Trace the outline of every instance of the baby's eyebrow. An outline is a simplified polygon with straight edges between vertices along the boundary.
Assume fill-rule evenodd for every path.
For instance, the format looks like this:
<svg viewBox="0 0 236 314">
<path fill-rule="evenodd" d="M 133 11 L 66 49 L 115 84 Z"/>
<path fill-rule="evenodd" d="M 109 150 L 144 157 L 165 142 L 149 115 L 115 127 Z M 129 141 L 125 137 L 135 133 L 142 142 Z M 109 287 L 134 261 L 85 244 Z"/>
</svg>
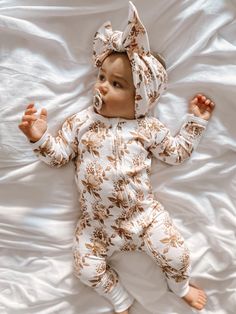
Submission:
<svg viewBox="0 0 236 314">
<path fill-rule="evenodd" d="M 128 81 L 122 76 L 116 73 L 115 73 L 111 75 L 113 76 L 113 77 L 117 79 L 119 79 L 123 81 L 127 84 L 130 85 Z M 106 70 L 102 67 L 101 66 L 100 70 L 105 73 L 106 73 Z"/>
<path fill-rule="evenodd" d="M 114 77 L 123 81 L 128 84 L 128 82 L 124 77 L 117 74 L 113 74 L 113 78 Z"/>
</svg>

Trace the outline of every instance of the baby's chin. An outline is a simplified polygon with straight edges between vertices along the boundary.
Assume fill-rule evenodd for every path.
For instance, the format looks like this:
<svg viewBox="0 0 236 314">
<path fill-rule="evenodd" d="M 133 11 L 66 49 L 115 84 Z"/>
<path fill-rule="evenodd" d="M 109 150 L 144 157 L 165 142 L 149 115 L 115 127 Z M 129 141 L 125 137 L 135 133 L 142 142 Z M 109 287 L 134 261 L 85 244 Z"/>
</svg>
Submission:
<svg viewBox="0 0 236 314">
<path fill-rule="evenodd" d="M 97 113 L 99 114 L 103 116 L 103 117 L 110 118 L 118 118 L 130 120 L 136 119 L 135 118 L 134 114 L 130 115 L 128 114 L 116 113 L 112 113 L 107 111 L 103 108 Z"/>
<path fill-rule="evenodd" d="M 104 109 L 104 107 L 103 106 L 100 110 L 96 110 L 98 111 L 96 112 L 104 117 L 109 118 L 120 118 L 120 115 L 115 113 L 112 113 Z"/>
</svg>

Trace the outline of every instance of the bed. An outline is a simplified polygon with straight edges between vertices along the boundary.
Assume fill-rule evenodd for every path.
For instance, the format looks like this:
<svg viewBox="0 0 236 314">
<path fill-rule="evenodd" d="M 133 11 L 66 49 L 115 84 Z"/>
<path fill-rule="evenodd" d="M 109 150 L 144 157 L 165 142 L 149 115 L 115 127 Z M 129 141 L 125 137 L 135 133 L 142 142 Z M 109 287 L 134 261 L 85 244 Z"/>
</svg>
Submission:
<svg viewBox="0 0 236 314">
<path fill-rule="evenodd" d="M 49 167 L 38 160 L 24 136 L 17 128 L 26 105 L 33 102 L 38 109 L 45 107 L 49 111 L 49 130 L 55 135 L 65 118 L 89 106 L 92 98 L 92 87 L 96 77 L 96 71 L 92 64 L 92 41 L 94 33 L 103 22 L 110 20 L 114 29 L 122 30 L 126 24 L 128 11 L 128 0 L 96 0 L 1 0 L 0 8 L 0 172 L 0 314 L 112 314 L 112 308 L 109 302 L 84 285 L 73 275 L 71 247 L 74 229 L 80 214 L 75 185 L 73 163 L 57 170 Z M 152 50 L 160 52 L 166 60 L 169 77 L 168 89 L 153 112 L 175 134 L 179 129 L 189 101 L 195 93 L 202 92 L 212 98 L 217 105 L 203 139 L 191 159 L 179 166 L 171 166 L 155 160 L 152 169 L 152 181 L 156 195 L 171 215 L 175 223 L 181 231 L 191 252 L 192 266 L 192 282 L 204 287 L 208 296 L 208 303 L 202 314 L 232 314 L 236 312 L 236 154 L 236 78 L 236 0 L 184 0 L 180 1 L 174 0 L 133 0 L 148 31 Z M 130 314 L 187 314 L 196 313 L 168 290 L 162 273 L 150 258 L 143 253 L 114 253 L 109 261 L 119 274 L 122 282 L 135 299 Z"/>
</svg>

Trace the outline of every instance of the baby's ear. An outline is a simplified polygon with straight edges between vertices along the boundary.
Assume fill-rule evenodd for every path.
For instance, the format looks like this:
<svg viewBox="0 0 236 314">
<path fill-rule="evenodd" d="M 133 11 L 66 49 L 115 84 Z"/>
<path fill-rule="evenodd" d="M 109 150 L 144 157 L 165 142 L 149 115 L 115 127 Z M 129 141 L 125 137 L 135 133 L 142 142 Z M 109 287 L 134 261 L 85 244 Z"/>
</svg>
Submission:
<svg viewBox="0 0 236 314">
<path fill-rule="evenodd" d="M 166 70 L 166 65 L 164 57 L 159 53 L 152 51 L 151 50 L 151 54 L 161 63 L 165 70 Z"/>
</svg>

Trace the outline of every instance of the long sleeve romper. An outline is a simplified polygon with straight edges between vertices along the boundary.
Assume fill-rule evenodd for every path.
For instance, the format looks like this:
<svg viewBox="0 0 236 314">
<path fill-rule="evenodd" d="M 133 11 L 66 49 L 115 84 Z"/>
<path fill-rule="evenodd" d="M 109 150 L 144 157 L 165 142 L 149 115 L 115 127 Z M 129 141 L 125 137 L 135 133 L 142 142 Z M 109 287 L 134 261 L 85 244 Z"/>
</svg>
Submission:
<svg viewBox="0 0 236 314">
<path fill-rule="evenodd" d="M 131 120 L 119 118 L 106 118 L 94 112 L 93 106 L 67 119 L 55 138 L 46 132 L 40 140 L 32 145 L 34 150 L 40 159 L 52 166 L 60 167 L 73 159 L 75 166 L 75 178 L 79 193 L 81 215 L 75 231 L 73 250 L 75 275 L 84 283 L 92 287 L 100 294 L 109 299 L 117 313 L 123 311 L 132 304 L 133 298 L 122 285 L 116 272 L 109 265 L 107 261 L 114 251 L 131 251 L 135 250 L 144 251 L 156 261 L 164 273 L 169 287 L 173 292 L 181 297 L 188 292 L 190 267 L 189 252 L 185 245 L 182 237 L 174 225 L 168 213 L 154 196 L 150 180 L 150 171 L 152 156 L 172 165 L 179 164 L 189 157 L 198 143 L 208 122 L 188 114 L 177 136 L 172 137 L 169 130 L 156 118 L 147 116 L 142 118 Z"/>
</svg>

